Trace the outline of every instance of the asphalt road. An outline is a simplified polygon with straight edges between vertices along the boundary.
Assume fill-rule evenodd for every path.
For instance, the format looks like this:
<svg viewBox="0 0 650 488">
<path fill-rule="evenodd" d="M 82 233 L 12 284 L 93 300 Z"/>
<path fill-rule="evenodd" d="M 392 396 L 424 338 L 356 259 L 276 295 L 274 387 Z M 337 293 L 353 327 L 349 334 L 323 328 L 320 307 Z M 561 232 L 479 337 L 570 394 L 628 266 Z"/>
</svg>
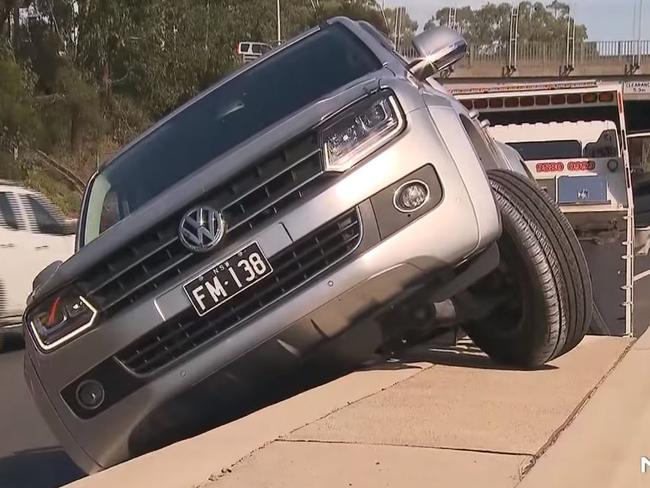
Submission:
<svg viewBox="0 0 650 488">
<path fill-rule="evenodd" d="M 52 488 L 61 486 L 83 476 L 81 472 L 60 447 L 34 405 L 23 378 L 23 351 L 18 340 L 11 340 L 5 352 L 0 353 L 0 488 Z"/>
<path fill-rule="evenodd" d="M 55 488 L 75 480 L 83 475 L 61 448 L 36 409 L 23 379 L 23 352 L 16 340 L 12 341 L 5 352 L 0 354 L 0 488 Z M 635 293 L 637 330 L 645 329 L 650 321 L 650 257 L 637 258 L 637 277 Z"/>
</svg>

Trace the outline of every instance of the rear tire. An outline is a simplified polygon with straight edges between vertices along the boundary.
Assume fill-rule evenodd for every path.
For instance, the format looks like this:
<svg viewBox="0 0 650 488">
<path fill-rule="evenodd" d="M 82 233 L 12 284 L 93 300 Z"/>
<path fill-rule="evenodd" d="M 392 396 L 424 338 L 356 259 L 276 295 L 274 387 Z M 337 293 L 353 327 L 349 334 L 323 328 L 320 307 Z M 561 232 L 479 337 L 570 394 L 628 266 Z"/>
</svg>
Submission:
<svg viewBox="0 0 650 488">
<path fill-rule="evenodd" d="M 501 258 L 500 267 L 470 289 L 471 293 L 483 298 L 495 296 L 498 303 L 482 319 L 467 322 L 462 326 L 474 342 L 496 361 L 512 366 L 530 368 L 539 366 L 573 349 L 584 337 L 590 325 L 593 305 L 592 286 L 586 260 L 578 240 L 566 218 L 552 200 L 533 182 L 520 175 L 505 170 L 493 170 L 488 173 L 495 200 L 502 218 L 503 232 L 498 242 Z"/>
</svg>

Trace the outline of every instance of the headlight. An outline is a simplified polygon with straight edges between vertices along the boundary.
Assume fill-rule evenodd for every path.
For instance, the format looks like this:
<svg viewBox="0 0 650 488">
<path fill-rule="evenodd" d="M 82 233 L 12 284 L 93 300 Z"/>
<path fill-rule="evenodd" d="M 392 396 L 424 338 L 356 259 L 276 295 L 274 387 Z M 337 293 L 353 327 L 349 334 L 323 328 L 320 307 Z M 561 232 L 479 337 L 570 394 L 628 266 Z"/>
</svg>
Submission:
<svg viewBox="0 0 650 488">
<path fill-rule="evenodd" d="M 49 350 L 73 338 L 92 326 L 98 311 L 85 299 L 73 291 L 66 291 L 51 297 L 27 313 L 26 320 L 35 338 L 43 350 Z"/>
<path fill-rule="evenodd" d="M 327 171 L 345 171 L 397 135 L 401 130 L 404 124 L 402 115 L 394 95 L 381 92 L 352 106 L 335 119 L 333 123 L 324 129 L 323 136 L 325 167 Z"/>
</svg>

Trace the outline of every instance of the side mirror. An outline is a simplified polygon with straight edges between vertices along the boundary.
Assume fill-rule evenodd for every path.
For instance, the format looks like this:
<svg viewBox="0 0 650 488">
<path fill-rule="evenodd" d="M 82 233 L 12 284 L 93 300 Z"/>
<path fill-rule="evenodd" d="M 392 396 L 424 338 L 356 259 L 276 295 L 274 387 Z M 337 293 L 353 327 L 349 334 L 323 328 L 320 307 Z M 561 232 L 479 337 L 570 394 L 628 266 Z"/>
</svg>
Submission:
<svg viewBox="0 0 650 488">
<path fill-rule="evenodd" d="M 458 32 L 446 27 L 436 27 L 420 34 L 413 39 L 413 45 L 419 56 L 418 58 L 411 63 L 409 67 L 414 75 L 420 80 L 424 80 L 445 69 L 450 67 L 462 59 L 468 52 L 468 46 L 466 41 Z"/>
</svg>

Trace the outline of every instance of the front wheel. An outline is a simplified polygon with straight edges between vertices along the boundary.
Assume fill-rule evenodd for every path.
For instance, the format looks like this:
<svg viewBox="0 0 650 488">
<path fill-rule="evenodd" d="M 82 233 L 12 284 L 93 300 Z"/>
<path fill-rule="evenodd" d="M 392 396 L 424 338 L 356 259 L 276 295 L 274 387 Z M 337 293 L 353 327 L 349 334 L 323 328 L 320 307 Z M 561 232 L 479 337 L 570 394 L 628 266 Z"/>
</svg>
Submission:
<svg viewBox="0 0 650 488">
<path fill-rule="evenodd" d="M 566 218 L 545 193 L 533 182 L 517 174 L 502 170 L 495 170 L 488 173 L 494 196 L 501 215 L 503 231 L 498 243 L 501 259 L 499 268 L 472 287 L 468 292 L 488 304 L 488 311 L 479 319 L 467 321 L 462 326 L 474 342 L 496 361 L 512 366 L 530 368 L 539 366 L 573 349 L 584 337 L 590 324 L 593 306 L 592 287 L 586 260 L 578 240 Z"/>
</svg>

